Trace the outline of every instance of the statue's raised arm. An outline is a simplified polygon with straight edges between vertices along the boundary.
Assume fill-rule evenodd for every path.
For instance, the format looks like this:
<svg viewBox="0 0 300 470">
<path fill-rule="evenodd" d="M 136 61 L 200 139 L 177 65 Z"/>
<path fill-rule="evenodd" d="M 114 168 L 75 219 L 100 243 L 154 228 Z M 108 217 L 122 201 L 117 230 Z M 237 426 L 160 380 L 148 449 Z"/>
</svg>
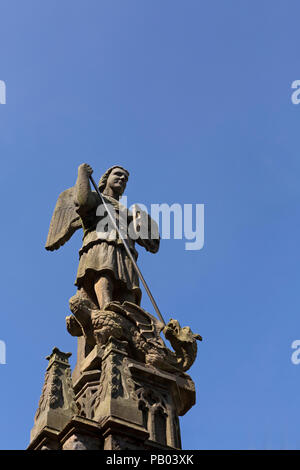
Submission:
<svg viewBox="0 0 300 470">
<path fill-rule="evenodd" d="M 56 250 L 66 243 L 69 240 L 76 230 L 82 228 L 82 223 L 80 215 L 83 214 L 92 208 L 96 208 L 96 195 L 91 190 L 89 182 L 89 177 L 93 172 L 92 168 L 87 164 L 85 163 L 78 167 L 78 175 L 76 185 L 64 191 L 59 195 L 53 214 L 50 224 L 47 240 L 45 246 L 46 250 L 52 251 Z"/>
</svg>

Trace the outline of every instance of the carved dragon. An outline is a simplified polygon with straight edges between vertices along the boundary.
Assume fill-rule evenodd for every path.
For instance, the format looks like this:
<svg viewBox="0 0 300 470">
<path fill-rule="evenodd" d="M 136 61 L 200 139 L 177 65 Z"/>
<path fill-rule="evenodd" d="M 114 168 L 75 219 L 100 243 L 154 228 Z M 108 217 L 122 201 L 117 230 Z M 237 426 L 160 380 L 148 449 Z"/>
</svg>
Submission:
<svg viewBox="0 0 300 470">
<path fill-rule="evenodd" d="M 127 341 L 129 356 L 150 366 L 171 372 L 178 373 L 187 371 L 193 363 L 197 354 L 197 340 L 202 340 L 201 336 L 193 333 L 189 327 L 181 327 L 178 321 L 173 319 L 165 326 L 142 308 L 131 302 L 125 302 L 121 304 L 117 302 L 111 302 L 103 309 L 99 309 L 78 293 L 70 299 L 70 308 L 73 315 L 66 317 L 67 329 L 72 336 L 79 336 L 83 335 L 90 346 L 100 345 L 104 347 L 111 336 L 118 339 Z M 175 352 L 171 351 L 165 344 L 160 335 L 161 330 L 170 342 Z"/>
</svg>

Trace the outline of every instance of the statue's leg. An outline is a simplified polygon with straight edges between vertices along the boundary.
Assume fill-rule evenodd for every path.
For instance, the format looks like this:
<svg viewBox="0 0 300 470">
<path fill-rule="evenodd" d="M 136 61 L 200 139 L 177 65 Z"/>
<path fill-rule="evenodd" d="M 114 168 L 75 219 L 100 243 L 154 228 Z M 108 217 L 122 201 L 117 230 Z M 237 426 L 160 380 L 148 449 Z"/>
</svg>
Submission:
<svg viewBox="0 0 300 470">
<path fill-rule="evenodd" d="M 102 273 L 95 281 L 94 285 L 94 289 L 98 302 L 99 306 L 102 310 L 105 306 L 107 304 L 113 300 L 113 289 L 114 285 L 113 280 L 110 274 L 106 273 Z"/>
<path fill-rule="evenodd" d="M 139 305 L 140 304 L 138 298 L 138 297 L 134 291 L 131 291 L 124 287 L 125 288 L 120 289 L 119 295 L 119 299 L 121 303 L 125 302 L 125 301 L 129 302 L 134 303 L 137 305 Z"/>
<path fill-rule="evenodd" d="M 122 302 L 128 301 L 129 302 L 136 303 L 136 297 L 134 293 L 130 291 L 126 290 L 124 293 L 122 300 Z"/>
</svg>

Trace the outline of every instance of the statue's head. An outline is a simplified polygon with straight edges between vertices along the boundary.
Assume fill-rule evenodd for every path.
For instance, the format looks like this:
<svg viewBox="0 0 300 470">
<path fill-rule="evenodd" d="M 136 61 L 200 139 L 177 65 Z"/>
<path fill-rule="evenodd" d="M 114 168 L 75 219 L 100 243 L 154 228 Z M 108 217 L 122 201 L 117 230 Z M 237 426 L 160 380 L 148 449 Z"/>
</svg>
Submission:
<svg viewBox="0 0 300 470">
<path fill-rule="evenodd" d="M 99 182 L 98 186 L 100 191 L 104 192 L 106 188 L 110 188 L 116 195 L 121 196 L 125 190 L 129 175 L 128 171 L 122 167 L 117 165 L 108 169 L 102 176 Z"/>
</svg>

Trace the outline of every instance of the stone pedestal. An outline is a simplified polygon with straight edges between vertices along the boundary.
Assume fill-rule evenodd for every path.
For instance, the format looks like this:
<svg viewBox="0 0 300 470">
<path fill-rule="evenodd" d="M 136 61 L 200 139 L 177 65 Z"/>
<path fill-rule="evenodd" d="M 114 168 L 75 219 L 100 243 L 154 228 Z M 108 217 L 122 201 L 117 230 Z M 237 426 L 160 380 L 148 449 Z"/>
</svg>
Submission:
<svg viewBox="0 0 300 470">
<path fill-rule="evenodd" d="M 36 411 L 34 426 L 31 432 L 29 449 L 56 450 L 60 448 L 59 436 L 61 431 L 68 423 L 72 417 L 78 413 L 78 409 L 75 401 L 75 397 L 72 383 L 70 366 L 68 360 L 72 353 L 63 353 L 58 348 L 54 348 L 51 355 L 46 358 L 49 362 L 46 372 L 44 384 L 41 395 L 37 412 Z"/>
<path fill-rule="evenodd" d="M 73 384 L 70 379 L 70 369 L 67 363 L 67 355 L 55 349 L 50 358 L 43 390 L 32 433 L 29 449 L 94 450 L 130 450 L 181 449 L 179 420 L 178 416 L 185 414 L 195 402 L 195 392 L 194 383 L 186 373 L 172 374 L 128 357 L 128 342 L 111 337 L 105 346 L 96 345 L 76 369 Z M 63 361 L 58 360 L 59 354 Z"/>
</svg>

